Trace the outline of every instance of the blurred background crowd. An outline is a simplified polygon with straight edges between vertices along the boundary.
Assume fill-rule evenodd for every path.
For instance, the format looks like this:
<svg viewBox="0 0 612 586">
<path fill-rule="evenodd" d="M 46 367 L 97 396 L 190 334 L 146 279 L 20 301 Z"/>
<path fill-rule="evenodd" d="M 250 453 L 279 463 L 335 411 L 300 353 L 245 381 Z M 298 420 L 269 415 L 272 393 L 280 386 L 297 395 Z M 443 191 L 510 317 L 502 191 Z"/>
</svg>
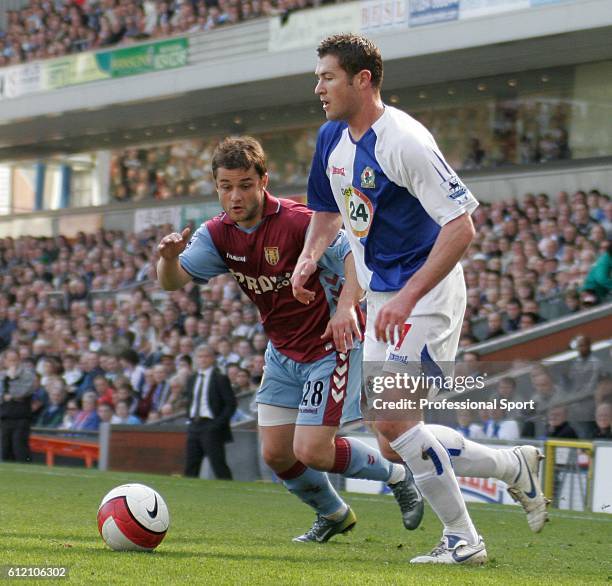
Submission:
<svg viewBox="0 0 612 586">
<path fill-rule="evenodd" d="M 263 16 L 286 15 L 290 12 L 320 4 L 311 0 L 31 0 L 25 8 L 8 12 L 6 30 L 0 30 L 0 66 L 4 66 L 92 50 L 178 35 L 205 31 Z"/>
<path fill-rule="evenodd" d="M 175 293 L 163 292 L 155 282 L 156 247 L 162 236 L 173 230 L 168 225 L 134 234 L 103 230 L 93 234 L 80 233 L 75 239 L 25 237 L 0 239 L 0 349 L 3 353 L 3 376 L 26 370 L 34 373 L 32 404 L 34 425 L 74 430 L 96 430 L 101 422 L 136 424 L 186 416 L 185 382 L 193 370 L 193 350 L 201 343 L 215 349 L 218 368 L 227 374 L 240 403 L 233 422 L 255 419 L 253 397 L 262 376 L 266 341 L 256 310 L 230 275 L 222 275 L 204 286 L 190 284 Z M 467 310 L 460 345 L 465 363 L 478 363 L 478 354 L 470 349 L 475 343 L 526 330 L 546 320 L 588 309 L 610 298 L 610 241 L 612 229 L 612 206 L 608 196 L 595 191 L 586 192 L 528 195 L 521 200 L 481 205 L 474 215 L 477 236 L 463 263 L 468 290 Z M 569 371 L 557 372 L 544 367 L 530 371 L 528 388 L 519 388 L 510 378 L 499 384 L 501 394 L 537 398 L 537 410 L 518 414 L 511 433 L 535 438 L 551 434 L 609 437 L 612 384 L 604 365 L 592 355 L 588 337 L 576 340 L 577 357 Z M 508 413 L 463 413 L 457 424 L 468 433 L 507 437 Z"/>
</svg>

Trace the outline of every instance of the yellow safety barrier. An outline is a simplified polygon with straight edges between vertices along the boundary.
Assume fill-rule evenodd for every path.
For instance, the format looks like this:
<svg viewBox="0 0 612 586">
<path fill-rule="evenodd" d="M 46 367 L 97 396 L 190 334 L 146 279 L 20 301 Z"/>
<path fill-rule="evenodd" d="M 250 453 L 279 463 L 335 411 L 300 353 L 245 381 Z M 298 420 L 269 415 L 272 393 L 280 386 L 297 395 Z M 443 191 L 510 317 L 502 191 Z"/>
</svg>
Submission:
<svg viewBox="0 0 612 586">
<path fill-rule="evenodd" d="M 592 464 L 593 458 L 593 446 L 592 442 L 579 440 L 551 439 L 545 440 L 545 457 L 544 492 L 546 497 L 552 500 L 554 496 L 554 480 L 556 460 L 556 448 L 572 448 L 582 450 L 588 453 L 589 457 L 589 465 L 587 475 L 587 490 L 586 494 L 590 496 L 590 489 L 592 481 L 593 468 Z"/>
</svg>

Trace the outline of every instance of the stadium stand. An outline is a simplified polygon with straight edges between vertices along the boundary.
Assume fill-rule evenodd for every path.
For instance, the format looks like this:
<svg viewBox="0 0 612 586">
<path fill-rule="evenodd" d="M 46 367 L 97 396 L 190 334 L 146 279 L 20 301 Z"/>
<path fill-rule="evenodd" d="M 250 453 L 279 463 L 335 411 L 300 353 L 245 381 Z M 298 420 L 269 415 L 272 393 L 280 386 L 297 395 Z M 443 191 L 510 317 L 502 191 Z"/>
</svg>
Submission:
<svg viewBox="0 0 612 586">
<path fill-rule="evenodd" d="M 165 293 L 156 286 L 154 269 L 156 243 L 171 227 L 163 226 L 134 234 L 103 230 L 93 234 L 80 233 L 77 237 L 0 239 L 0 348 L 17 347 L 22 359 L 30 362 L 41 379 L 34 407 L 38 425 L 72 430 L 94 429 L 109 415 L 113 423 L 136 423 L 183 416 L 185 407 L 181 391 L 192 368 L 191 359 L 194 348 L 202 342 L 211 345 L 218 354 L 218 364 L 229 376 L 240 403 L 235 422 L 253 420 L 252 401 L 260 375 L 266 341 L 254 309 L 230 276 L 218 277 L 202 288 L 192 284 L 177 292 Z M 601 283 L 602 295 L 594 295 L 582 285 L 597 257 L 609 254 L 604 221 L 610 198 L 596 191 L 558 194 L 552 201 L 546 194 L 527 194 L 523 200 L 484 204 L 474 215 L 478 236 L 463 262 L 468 289 L 468 305 L 461 342 L 464 351 L 474 342 L 498 339 L 512 332 L 526 330 L 536 324 L 587 309 L 609 298 L 609 283 Z M 580 415 L 595 420 L 595 382 L 588 394 L 593 413 Z"/>
<path fill-rule="evenodd" d="M 142 41 L 207 31 L 260 17 L 283 15 L 316 5 L 309 0 L 221 0 L 217 3 L 203 0 L 130 0 L 126 1 L 112 0 L 57 0 L 52 2 L 44 0 L 31 0 L 20 10 L 8 11 L 6 30 L 0 30 L 0 67 Z"/>
</svg>

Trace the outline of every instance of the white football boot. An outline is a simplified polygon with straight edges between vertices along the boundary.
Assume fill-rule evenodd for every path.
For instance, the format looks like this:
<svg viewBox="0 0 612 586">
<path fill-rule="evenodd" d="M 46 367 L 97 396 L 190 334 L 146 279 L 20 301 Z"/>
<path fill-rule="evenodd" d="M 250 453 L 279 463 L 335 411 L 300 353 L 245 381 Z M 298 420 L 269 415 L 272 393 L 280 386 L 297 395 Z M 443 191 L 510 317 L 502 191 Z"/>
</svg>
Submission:
<svg viewBox="0 0 612 586">
<path fill-rule="evenodd" d="M 536 447 L 527 445 L 517 447 L 512 450 L 519 462 L 519 472 L 513 484 L 508 486 L 507 490 L 511 497 L 522 506 L 527 515 L 528 525 L 533 532 L 540 532 L 545 524 L 549 519 L 546 508 L 550 501 L 543 495 L 539 478 L 539 462 L 545 458 Z"/>
<path fill-rule="evenodd" d="M 409 563 L 418 564 L 484 564 L 487 560 L 487 554 L 484 542 L 480 536 L 477 544 L 471 545 L 464 539 L 455 535 L 445 535 L 437 546 L 428 554 L 413 558 Z"/>
</svg>

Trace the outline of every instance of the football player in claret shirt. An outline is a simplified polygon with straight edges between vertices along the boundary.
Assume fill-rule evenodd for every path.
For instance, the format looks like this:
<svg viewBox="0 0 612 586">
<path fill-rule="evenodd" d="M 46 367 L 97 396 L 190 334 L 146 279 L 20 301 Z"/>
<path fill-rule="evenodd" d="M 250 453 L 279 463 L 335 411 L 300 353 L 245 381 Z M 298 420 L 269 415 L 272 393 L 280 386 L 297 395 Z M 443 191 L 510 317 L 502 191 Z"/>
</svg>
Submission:
<svg viewBox="0 0 612 586">
<path fill-rule="evenodd" d="M 303 246 L 312 213 L 302 204 L 274 197 L 267 192 L 268 177 L 263 149 L 255 139 L 248 137 L 226 138 L 215 150 L 211 166 L 224 213 L 203 224 L 190 239 L 190 229 L 164 236 L 159 245 L 158 279 L 165 290 L 176 290 L 191 280 L 202 284 L 218 274 L 230 272 L 245 293 L 259 309 L 264 329 L 270 340 L 266 353 L 264 378 L 257 393 L 258 419 L 265 461 L 283 481 L 287 489 L 315 510 L 317 517 L 311 529 L 293 540 L 324 542 L 334 535 L 350 530 L 356 522 L 356 515 L 332 487 L 325 471 L 337 472 L 347 477 L 384 481 L 389 485 L 399 504 L 405 528 L 416 529 L 423 515 L 423 502 L 406 467 L 384 459 L 379 451 L 356 439 L 335 437 L 340 423 L 360 420 L 361 354 L 359 311 L 355 304 L 360 292 L 348 243 L 344 231 L 339 231 L 320 259 L 308 283 L 311 291 L 305 305 L 294 298 L 289 280 Z"/>
<path fill-rule="evenodd" d="M 304 249 L 291 279 L 295 297 L 307 302 L 310 279 L 317 262 L 343 222 L 349 238 L 360 285 L 366 292 L 368 310 L 364 346 L 364 361 L 384 364 L 383 371 L 398 373 L 406 368 L 445 373 L 439 363 L 450 365 L 455 359 L 466 302 L 466 291 L 460 260 L 472 240 L 474 229 L 470 215 L 479 204 L 444 159 L 431 134 L 411 116 L 382 102 L 380 92 L 384 68 L 379 49 L 366 37 L 345 33 L 327 38 L 318 47 L 316 92 L 328 120 L 320 129 L 308 183 L 308 207 L 314 211 Z M 487 558 L 485 546 L 470 518 L 454 475 L 496 477 L 510 485 L 508 491 L 525 508 L 531 530 L 540 531 L 547 517 L 545 499 L 539 486 L 538 463 L 541 455 L 532 445 L 497 451 L 464 439 L 451 428 L 423 424 L 419 410 L 407 410 L 403 419 L 379 413 L 375 416 L 381 449 L 389 459 L 396 452 L 413 472 L 416 484 L 444 525 L 442 541 L 431 553 L 413 558 L 413 563 L 483 563 Z M 408 389 L 395 389 L 391 392 L 407 394 Z"/>
</svg>

